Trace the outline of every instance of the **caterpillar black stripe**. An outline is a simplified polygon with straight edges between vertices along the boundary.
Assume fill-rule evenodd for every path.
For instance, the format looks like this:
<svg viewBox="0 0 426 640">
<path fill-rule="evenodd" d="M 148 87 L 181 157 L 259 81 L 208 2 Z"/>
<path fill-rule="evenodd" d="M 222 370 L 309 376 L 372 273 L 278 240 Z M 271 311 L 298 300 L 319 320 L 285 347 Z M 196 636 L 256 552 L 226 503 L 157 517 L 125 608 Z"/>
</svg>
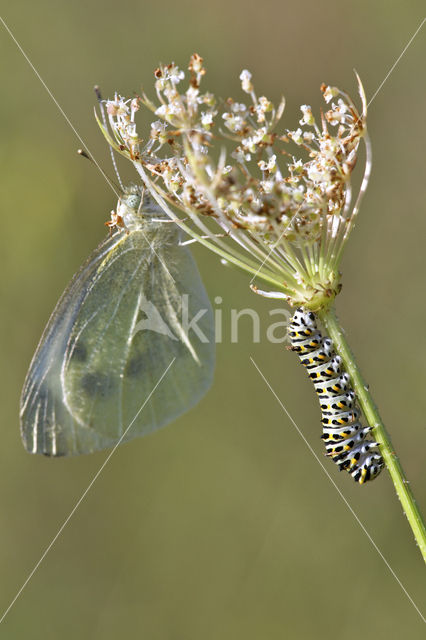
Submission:
<svg viewBox="0 0 426 640">
<path fill-rule="evenodd" d="M 331 457 L 341 470 L 346 469 L 357 483 L 362 484 L 377 477 L 384 465 L 382 457 L 377 449 L 380 444 L 370 439 L 368 435 L 372 428 L 369 426 L 363 427 L 360 422 L 360 412 L 358 408 L 356 395 L 351 386 L 350 377 L 344 369 L 340 356 L 336 355 L 331 338 L 323 336 L 318 328 L 316 314 L 298 307 L 295 312 L 290 323 L 288 332 L 291 344 L 291 349 L 298 353 L 301 363 L 305 366 L 318 394 L 322 415 L 323 433 L 321 437 L 325 441 L 326 455 Z"/>
</svg>

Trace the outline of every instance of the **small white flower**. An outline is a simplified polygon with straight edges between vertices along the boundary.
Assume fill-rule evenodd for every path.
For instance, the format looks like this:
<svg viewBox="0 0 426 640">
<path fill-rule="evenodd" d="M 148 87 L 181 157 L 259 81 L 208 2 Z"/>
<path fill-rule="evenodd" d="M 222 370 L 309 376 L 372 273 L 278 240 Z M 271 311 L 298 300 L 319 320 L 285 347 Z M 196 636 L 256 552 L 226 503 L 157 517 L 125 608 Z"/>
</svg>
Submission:
<svg viewBox="0 0 426 640">
<path fill-rule="evenodd" d="M 251 81 L 252 74 L 247 70 L 243 70 L 240 75 L 240 78 L 242 86 L 242 90 L 250 95 L 253 91 L 253 85 Z"/>
<path fill-rule="evenodd" d="M 166 79 L 170 80 L 170 82 L 174 85 L 176 85 L 183 80 L 185 76 L 184 72 L 174 65 L 171 65 L 171 67 L 167 69 L 166 75 Z"/>
<path fill-rule="evenodd" d="M 244 117 L 236 116 L 230 113 L 225 113 L 221 115 L 224 120 L 225 125 L 229 130 L 236 133 L 242 131 L 244 127 L 245 123 Z"/>
<path fill-rule="evenodd" d="M 300 145 L 303 143 L 302 129 L 298 128 L 297 130 L 293 131 L 288 131 L 288 134 L 291 138 L 295 144 Z"/>
<path fill-rule="evenodd" d="M 234 113 L 238 113 L 242 114 L 247 112 L 247 107 L 244 103 L 232 102 L 230 106 L 231 111 Z"/>
<path fill-rule="evenodd" d="M 251 154 L 247 153 L 245 153 L 243 149 L 239 146 L 231 155 L 237 162 L 243 164 L 245 161 L 248 162 L 251 160 Z"/>
<path fill-rule="evenodd" d="M 201 100 L 199 96 L 199 89 L 194 87 L 189 87 L 187 91 L 186 92 L 186 99 L 188 107 L 192 108 L 196 107 L 197 104 L 201 102 Z"/>
<path fill-rule="evenodd" d="M 213 124 L 213 112 L 202 112 L 201 115 L 201 123 L 204 127 L 208 127 Z"/>
<path fill-rule="evenodd" d="M 122 115 L 129 113 L 129 108 L 127 104 L 129 101 L 124 100 L 124 98 L 115 94 L 114 100 L 106 100 L 106 110 L 108 115 L 116 117 Z"/>
<path fill-rule="evenodd" d="M 157 135 L 164 133 L 168 125 L 164 122 L 159 120 L 151 123 L 151 128 L 153 132 Z"/>
<path fill-rule="evenodd" d="M 151 124 L 151 130 L 150 135 L 153 140 L 159 140 L 160 144 L 164 144 L 167 140 L 167 123 L 160 121 L 156 121 Z"/>
<path fill-rule="evenodd" d="M 302 126 L 306 124 L 307 125 L 312 126 L 315 124 L 315 120 L 313 116 L 311 107 L 308 105 L 301 105 L 300 109 L 302 110 L 303 116 L 301 120 L 299 122 Z"/>
<path fill-rule="evenodd" d="M 298 174 L 302 173 L 304 169 L 304 165 L 301 159 L 300 159 L 296 161 L 294 161 L 290 166 L 289 164 L 289 168 L 293 173 Z"/>
<path fill-rule="evenodd" d="M 307 172 L 309 180 L 316 183 L 323 182 L 327 182 L 330 177 L 329 173 L 316 164 L 308 165 Z"/>
<path fill-rule="evenodd" d="M 267 112 L 272 110 L 272 103 L 263 96 L 259 98 L 258 104 L 253 107 L 257 116 L 257 121 L 260 123 L 265 122 L 265 115 Z"/>
<path fill-rule="evenodd" d="M 160 117 L 165 119 L 167 116 L 169 112 L 169 109 L 167 105 L 162 105 L 156 109 L 155 114 L 156 115 Z"/>
<path fill-rule="evenodd" d="M 327 103 L 328 103 L 335 97 L 339 95 L 340 91 L 335 87 L 327 86 L 323 91 L 324 98 L 326 102 Z"/>
<path fill-rule="evenodd" d="M 270 193 L 273 191 L 275 184 L 274 180 L 272 179 L 268 179 L 270 180 L 265 180 L 260 182 L 260 185 L 264 192 L 266 193 Z"/>
<path fill-rule="evenodd" d="M 258 165 L 262 171 L 264 171 L 273 172 L 276 167 L 276 156 L 274 153 L 269 159 L 267 163 L 263 160 L 262 160 L 258 162 Z"/>
</svg>

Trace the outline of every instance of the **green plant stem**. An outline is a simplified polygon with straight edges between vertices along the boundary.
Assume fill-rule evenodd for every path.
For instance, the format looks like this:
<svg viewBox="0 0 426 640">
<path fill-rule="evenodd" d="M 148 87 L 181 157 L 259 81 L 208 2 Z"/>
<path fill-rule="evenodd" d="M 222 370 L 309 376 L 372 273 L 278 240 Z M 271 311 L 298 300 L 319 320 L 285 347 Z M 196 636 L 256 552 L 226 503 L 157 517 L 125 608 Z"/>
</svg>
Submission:
<svg viewBox="0 0 426 640">
<path fill-rule="evenodd" d="M 373 436 L 380 444 L 380 450 L 396 490 L 404 512 L 408 520 L 421 553 L 426 563 L 426 529 L 425 524 L 401 465 L 392 445 L 391 440 L 384 426 L 375 403 L 356 363 L 352 352 L 346 340 L 345 336 L 336 316 L 334 308 L 322 309 L 318 314 L 334 344 L 338 353 L 341 357 L 346 370 L 350 375 L 362 409 L 368 422 L 373 428 Z"/>
</svg>

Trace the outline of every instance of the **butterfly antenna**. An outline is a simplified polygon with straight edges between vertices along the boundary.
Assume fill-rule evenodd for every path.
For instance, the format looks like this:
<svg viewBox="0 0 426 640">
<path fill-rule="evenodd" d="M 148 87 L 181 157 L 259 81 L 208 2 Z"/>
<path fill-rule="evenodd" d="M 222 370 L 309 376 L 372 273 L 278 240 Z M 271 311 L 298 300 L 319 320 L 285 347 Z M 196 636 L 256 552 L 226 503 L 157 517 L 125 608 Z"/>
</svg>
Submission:
<svg viewBox="0 0 426 640">
<path fill-rule="evenodd" d="M 92 162 L 101 173 L 107 182 L 112 186 L 113 186 L 117 196 L 118 198 L 118 193 L 121 188 L 121 184 L 120 186 L 116 184 L 114 180 L 111 179 L 108 175 L 94 160 L 88 153 L 88 152 L 81 148 L 77 150 L 77 153 L 81 156 Z"/>
<path fill-rule="evenodd" d="M 94 90 L 98 101 L 101 114 L 102 121 L 105 129 L 108 129 L 108 126 L 103 102 L 102 97 L 99 86 L 95 84 Z M 109 144 L 110 153 L 114 171 L 117 177 L 120 186 L 122 191 L 124 192 L 124 186 L 121 179 L 114 154 L 113 148 Z"/>
</svg>

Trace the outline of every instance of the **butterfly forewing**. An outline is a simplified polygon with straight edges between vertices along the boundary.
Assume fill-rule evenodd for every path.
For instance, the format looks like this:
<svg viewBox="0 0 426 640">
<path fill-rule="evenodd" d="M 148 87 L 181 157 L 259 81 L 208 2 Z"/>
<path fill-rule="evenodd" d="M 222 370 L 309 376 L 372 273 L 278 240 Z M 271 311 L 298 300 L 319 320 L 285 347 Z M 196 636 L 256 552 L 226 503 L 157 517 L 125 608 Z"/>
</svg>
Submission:
<svg viewBox="0 0 426 640">
<path fill-rule="evenodd" d="M 121 437 L 125 440 L 150 432 L 166 424 L 196 404 L 211 384 L 214 365 L 214 339 L 212 310 L 192 256 L 187 248 L 179 246 L 177 228 L 172 224 L 159 222 L 147 224 L 145 229 L 118 233 L 100 245 L 72 281 L 57 305 L 46 329 L 29 370 L 22 395 L 21 424 L 23 440 L 28 451 L 53 455 L 87 453 L 116 444 Z M 196 330 L 188 330 L 187 323 L 198 314 L 202 315 Z M 170 364 L 171 366 L 163 380 L 155 387 Z"/>
</svg>

